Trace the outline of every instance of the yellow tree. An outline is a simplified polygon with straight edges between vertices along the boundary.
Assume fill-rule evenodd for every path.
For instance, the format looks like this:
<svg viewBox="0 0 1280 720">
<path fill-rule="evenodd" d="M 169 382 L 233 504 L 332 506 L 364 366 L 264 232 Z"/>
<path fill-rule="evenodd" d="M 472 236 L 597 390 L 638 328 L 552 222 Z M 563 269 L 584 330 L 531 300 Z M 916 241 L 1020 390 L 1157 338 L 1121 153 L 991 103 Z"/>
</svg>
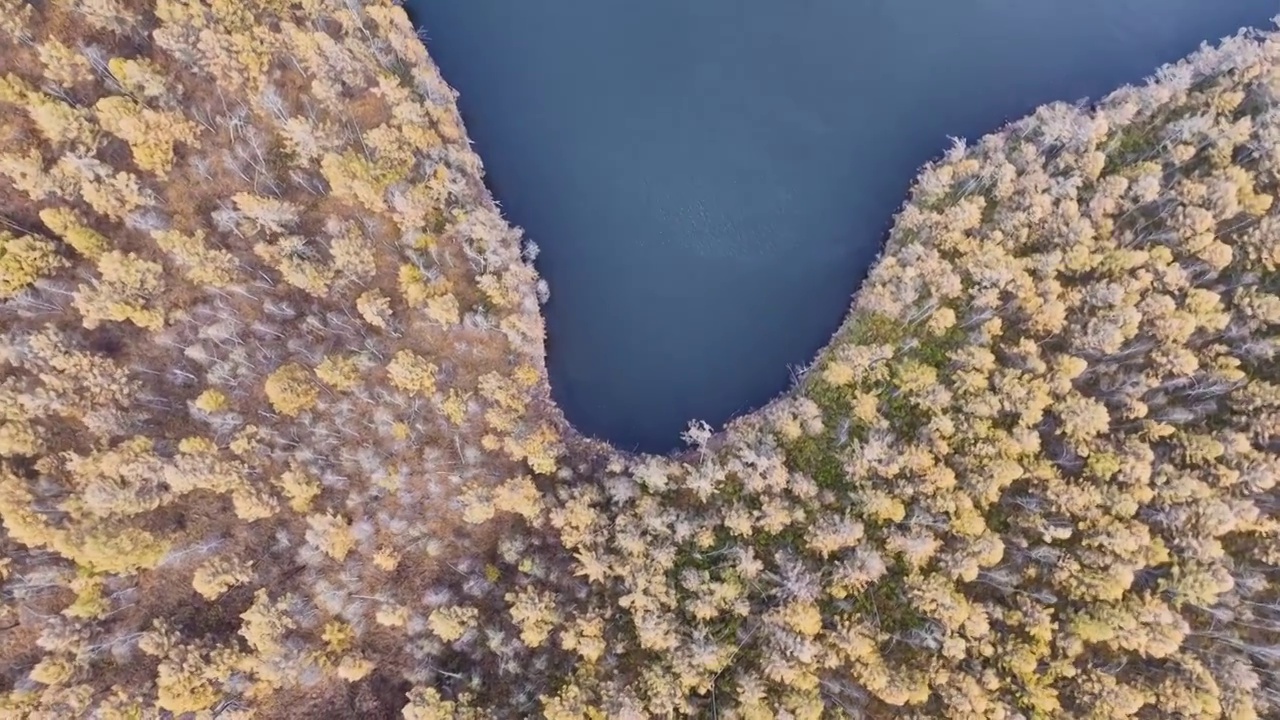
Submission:
<svg viewBox="0 0 1280 720">
<path fill-rule="evenodd" d="M 40 44 L 37 51 L 44 68 L 44 77 L 58 86 L 69 87 L 93 79 L 91 65 L 82 53 L 58 40 L 52 38 Z"/>
<path fill-rule="evenodd" d="M 331 387 L 341 391 L 350 390 L 363 383 L 363 379 L 360 364 L 355 357 L 350 356 L 332 355 L 327 357 L 314 369 L 317 377 Z"/>
<path fill-rule="evenodd" d="M 134 253 L 124 253 L 113 250 L 103 254 L 98 260 L 97 267 L 100 277 L 92 286 L 83 286 L 74 293 L 74 304 L 81 314 L 83 325 L 89 329 L 97 328 L 103 321 L 131 322 L 142 328 L 157 330 L 164 326 L 165 318 L 164 311 L 152 305 L 165 287 L 162 266 L 139 257 Z"/>
<path fill-rule="evenodd" d="M 125 171 L 117 171 L 99 160 L 89 157 L 66 155 L 59 160 L 54 169 L 55 174 L 64 177 L 78 189 L 81 198 L 95 211 L 113 220 L 124 221 L 133 212 L 154 202 L 154 196 L 143 187 L 137 176 Z"/>
<path fill-rule="evenodd" d="M 370 290 L 363 293 L 357 298 L 356 307 L 362 318 L 371 325 L 383 330 L 389 329 L 392 318 L 392 313 L 389 298 L 377 290 Z"/>
<path fill-rule="evenodd" d="M 192 586 L 201 596 L 208 600 L 215 600 L 232 587 L 250 582 L 254 576 L 250 563 L 237 558 L 216 557 L 202 564 L 193 575 Z"/>
<path fill-rule="evenodd" d="M 255 254 L 276 267 L 286 282 L 317 297 L 325 297 L 337 275 L 334 268 L 325 262 L 318 256 L 315 248 L 309 245 L 306 239 L 300 236 L 286 236 L 276 243 L 258 243 L 254 248 Z"/>
<path fill-rule="evenodd" d="M 435 392 L 435 379 L 438 368 L 433 364 L 409 350 L 400 350 L 393 357 L 387 368 L 387 376 L 393 386 L 407 393 L 427 396 Z"/>
<path fill-rule="evenodd" d="M 91 26 L 96 29 L 120 34 L 124 34 L 133 28 L 137 27 L 142 19 L 119 0 L 58 0 L 81 17 Z"/>
<path fill-rule="evenodd" d="M 101 126 L 108 132 L 124 140 L 130 145 L 135 163 L 142 169 L 154 172 L 161 177 L 165 177 L 171 168 L 174 160 L 174 145 L 179 142 L 189 145 L 196 145 L 199 126 L 183 117 L 181 113 L 154 110 L 138 105 L 133 99 L 122 96 L 110 96 L 101 99 L 94 105 L 94 111 Z"/>
<path fill-rule="evenodd" d="M 319 391 L 311 380 L 311 375 L 304 366 L 297 363 L 289 363 L 278 368 L 269 375 L 265 382 L 264 388 L 268 399 L 277 412 L 289 417 L 293 417 L 315 406 L 319 396 Z"/>
<path fill-rule="evenodd" d="M 155 62 L 145 58 L 112 58 L 107 65 L 112 75 L 125 90 L 136 97 L 157 100 L 165 99 L 168 94 L 165 72 Z"/>
<path fill-rule="evenodd" d="M 356 543 L 349 521 L 331 512 L 323 514 L 314 514 L 307 517 L 307 521 L 309 528 L 306 534 L 307 541 L 340 563 L 354 547 Z"/>
<path fill-rule="evenodd" d="M 322 490 L 320 482 L 295 463 L 288 470 L 281 474 L 276 483 L 288 500 L 290 506 L 295 512 L 304 513 L 308 511 L 314 498 L 320 495 Z"/>
<path fill-rule="evenodd" d="M 248 233 L 265 232 L 275 234 L 284 234 L 299 220 L 301 209 L 297 204 L 275 198 L 244 192 L 232 195 L 232 201 L 245 221 L 242 225 L 242 231 Z"/>
<path fill-rule="evenodd" d="M 30 41 L 30 35 L 28 25 L 34 6 L 22 0 L 0 0 L 0 32 L 17 41 Z"/>
<path fill-rule="evenodd" d="M 468 630 L 475 626 L 479 613 L 474 607 L 455 605 L 438 608 L 432 611 L 427 620 L 429 629 L 437 636 L 446 642 L 452 642 L 463 637 Z"/>
<path fill-rule="evenodd" d="M 97 147 L 99 136 L 98 129 L 88 111 L 32 88 L 24 81 L 11 74 L 0 79 L 0 100 L 21 105 L 43 137 L 53 145 L 64 147 L 73 151 L 90 153 Z"/>
<path fill-rule="evenodd" d="M 189 280 L 201 286 L 225 287 L 234 283 L 238 274 L 239 262 L 232 253 L 209 245 L 206 241 L 204 230 L 197 230 L 189 235 L 175 230 L 158 230 L 152 232 L 153 239 L 164 250 L 183 268 Z"/>
<path fill-rule="evenodd" d="M 357 281 L 368 281 L 377 271 L 375 248 L 369 240 L 353 228 L 347 228 L 331 241 L 329 247 L 334 269 L 345 278 Z"/>
<path fill-rule="evenodd" d="M 98 261 L 105 252 L 112 247 L 107 238 L 94 230 L 72 209 L 64 207 L 42 209 L 39 214 L 42 221 L 80 254 L 91 260 Z"/>
<path fill-rule="evenodd" d="M 6 231 L 0 230 L 0 299 L 10 298 L 32 285 L 35 281 L 61 267 L 68 266 L 68 262 L 57 254 L 54 244 L 46 240 L 30 235 L 16 236 Z"/>
<path fill-rule="evenodd" d="M 506 594 L 505 598 L 509 606 L 510 615 L 520 632 L 521 639 L 528 648 L 536 648 L 542 645 L 560 620 L 560 615 L 555 603 L 555 597 L 551 593 L 538 591 L 530 586 L 517 591 Z"/>
<path fill-rule="evenodd" d="M 65 176 L 46 170 L 41 152 L 35 148 L 30 148 L 24 153 L 0 153 L 0 175 L 7 177 L 13 186 L 32 200 L 37 201 L 53 196 L 58 196 L 73 192 L 68 186 Z"/>
</svg>

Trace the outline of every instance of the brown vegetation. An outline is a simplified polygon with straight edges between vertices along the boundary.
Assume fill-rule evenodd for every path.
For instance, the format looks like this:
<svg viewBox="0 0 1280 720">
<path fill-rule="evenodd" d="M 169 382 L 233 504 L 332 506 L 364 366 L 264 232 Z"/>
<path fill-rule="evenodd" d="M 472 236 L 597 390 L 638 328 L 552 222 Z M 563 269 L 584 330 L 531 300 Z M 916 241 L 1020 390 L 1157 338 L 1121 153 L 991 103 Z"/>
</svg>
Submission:
<svg viewBox="0 0 1280 720">
<path fill-rule="evenodd" d="M 285 716 L 298 698 L 342 709 L 348 683 L 381 688 L 378 701 L 394 712 L 405 700 L 391 691 L 418 665 L 406 640 L 427 629 L 422 595 L 488 532 L 459 532 L 458 489 L 525 476 L 528 462 L 552 472 L 559 443 L 546 395 L 533 273 L 485 192 L 451 98 L 401 10 L 387 4 L 79 0 L 0 4 L 0 213 L 0 506 L 5 524 L 1 653 L 9 712 L 73 718 L 96 708 L 156 707 L 172 712 L 248 708 Z"/>
<path fill-rule="evenodd" d="M 1280 502 L 1280 206 L 1280 39 L 1245 33 L 1086 109 L 1053 104 L 970 147 L 960 143 L 924 170 L 848 320 L 793 393 L 717 435 L 695 423 L 680 458 L 627 457 L 561 437 L 563 424 L 547 400 L 535 276 L 485 193 L 451 99 L 400 9 L 381 3 L 69 0 L 35 4 L 0 0 L 0 325 L 0 666 L 7 668 L 0 716 L 29 717 L 458 717 L 837 716 L 1258 718 L 1280 713 Z"/>
</svg>

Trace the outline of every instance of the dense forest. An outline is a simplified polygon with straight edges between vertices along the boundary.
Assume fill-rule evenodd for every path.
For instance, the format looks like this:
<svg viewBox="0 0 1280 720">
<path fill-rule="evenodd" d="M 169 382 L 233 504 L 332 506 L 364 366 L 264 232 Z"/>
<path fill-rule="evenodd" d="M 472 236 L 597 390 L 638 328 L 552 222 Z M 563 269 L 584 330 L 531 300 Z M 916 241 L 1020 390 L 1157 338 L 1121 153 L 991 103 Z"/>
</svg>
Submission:
<svg viewBox="0 0 1280 720">
<path fill-rule="evenodd" d="M 846 321 L 791 393 L 719 432 L 695 422 L 676 457 L 630 456 L 575 435 L 548 398 L 534 246 L 504 222 L 488 194 L 448 89 L 402 10 L 384 0 L 0 0 L 0 717 L 137 719 L 170 717 L 639 718 L 647 717 L 1258 718 L 1280 714 L 1280 206 L 1280 35 L 1244 32 L 1089 106 L 1049 105 L 970 146 L 960 141 L 922 171 Z"/>
</svg>

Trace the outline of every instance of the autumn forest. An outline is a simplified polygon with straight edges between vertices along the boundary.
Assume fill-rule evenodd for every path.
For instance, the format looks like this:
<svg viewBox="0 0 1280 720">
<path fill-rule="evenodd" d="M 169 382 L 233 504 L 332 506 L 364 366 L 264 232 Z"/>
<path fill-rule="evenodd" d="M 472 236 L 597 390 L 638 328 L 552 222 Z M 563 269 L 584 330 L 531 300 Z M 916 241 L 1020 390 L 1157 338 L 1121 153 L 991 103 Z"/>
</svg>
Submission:
<svg viewBox="0 0 1280 720">
<path fill-rule="evenodd" d="M 957 142 L 922 170 L 844 324 L 789 393 L 719 432 L 692 422 L 685 451 L 668 457 L 631 455 L 577 435 L 549 399 L 535 247 L 500 216 L 446 85 L 402 9 L 384 0 L 0 0 L 0 718 L 651 718 L 1265 718 L 1280 714 L 1280 35 L 1245 31 L 1090 105 L 1051 104 L 973 143 Z"/>
</svg>

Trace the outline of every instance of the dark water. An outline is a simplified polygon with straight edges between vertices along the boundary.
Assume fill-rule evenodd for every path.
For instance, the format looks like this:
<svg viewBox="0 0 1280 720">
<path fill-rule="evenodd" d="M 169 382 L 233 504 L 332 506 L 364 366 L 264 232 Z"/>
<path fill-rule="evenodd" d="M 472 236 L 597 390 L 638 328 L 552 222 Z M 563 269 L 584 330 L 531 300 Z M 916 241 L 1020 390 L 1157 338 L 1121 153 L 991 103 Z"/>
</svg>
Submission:
<svg viewBox="0 0 1280 720">
<path fill-rule="evenodd" d="M 1280 10 L 1277 0 L 408 0 L 409 9 L 447 81 L 460 91 L 462 114 L 507 217 L 543 248 L 537 267 L 553 289 L 547 312 L 549 365 L 554 396 L 578 430 L 628 448 L 667 451 L 691 417 L 718 423 L 758 406 L 789 386 L 789 366 L 806 364 L 836 329 L 919 165 L 945 148 L 948 135 L 975 138 L 1046 101 L 1099 96 L 1246 24 L 1262 25 Z"/>
</svg>

